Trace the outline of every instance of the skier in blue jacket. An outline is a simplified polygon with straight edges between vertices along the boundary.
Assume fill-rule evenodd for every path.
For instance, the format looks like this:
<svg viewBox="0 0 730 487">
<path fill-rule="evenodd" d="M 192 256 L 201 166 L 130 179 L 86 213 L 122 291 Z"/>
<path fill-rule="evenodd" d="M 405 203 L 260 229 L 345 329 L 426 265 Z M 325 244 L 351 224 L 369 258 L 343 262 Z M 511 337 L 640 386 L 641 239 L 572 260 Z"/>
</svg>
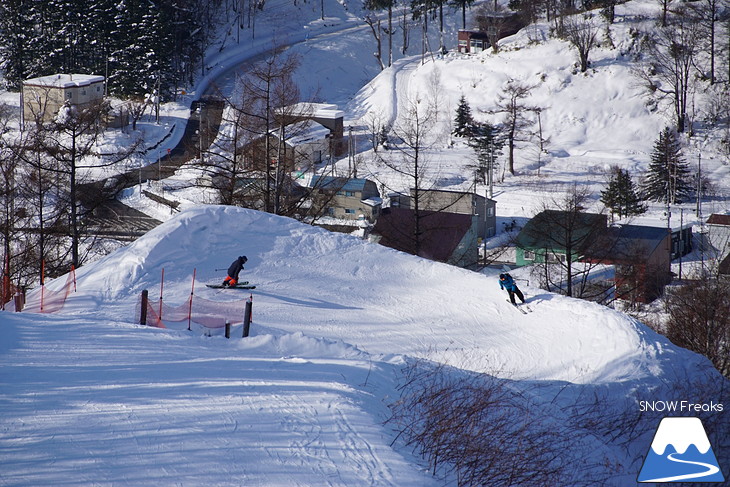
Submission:
<svg viewBox="0 0 730 487">
<path fill-rule="evenodd" d="M 516 306 L 515 295 L 516 294 L 524 305 L 525 301 L 523 293 L 520 291 L 511 275 L 508 273 L 504 273 L 499 275 L 500 287 L 502 289 L 506 289 L 509 295 L 511 303 Z"/>
</svg>

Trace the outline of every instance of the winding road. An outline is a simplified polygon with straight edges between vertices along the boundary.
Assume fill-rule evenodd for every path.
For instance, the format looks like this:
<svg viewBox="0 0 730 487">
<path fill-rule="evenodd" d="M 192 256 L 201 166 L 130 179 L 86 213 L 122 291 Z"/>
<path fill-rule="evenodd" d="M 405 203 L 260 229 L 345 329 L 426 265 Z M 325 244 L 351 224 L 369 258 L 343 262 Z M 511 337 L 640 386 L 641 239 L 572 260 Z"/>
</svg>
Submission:
<svg viewBox="0 0 730 487">
<path fill-rule="evenodd" d="M 123 190 L 138 184 L 140 180 L 159 180 L 171 176 L 180 166 L 199 156 L 200 140 L 199 126 L 201 118 L 208 122 L 207 140 L 214 140 L 219 129 L 224 105 L 223 101 L 207 93 L 199 100 L 192 102 L 190 117 L 187 121 L 184 133 L 179 143 L 164 157 L 158 161 L 140 169 L 131 170 L 114 177 L 79 186 L 80 203 L 87 208 L 93 208 L 91 215 L 85 220 L 85 234 L 90 235 L 128 239 L 138 238 L 162 222 L 126 205 L 117 199 L 117 195 Z"/>
</svg>

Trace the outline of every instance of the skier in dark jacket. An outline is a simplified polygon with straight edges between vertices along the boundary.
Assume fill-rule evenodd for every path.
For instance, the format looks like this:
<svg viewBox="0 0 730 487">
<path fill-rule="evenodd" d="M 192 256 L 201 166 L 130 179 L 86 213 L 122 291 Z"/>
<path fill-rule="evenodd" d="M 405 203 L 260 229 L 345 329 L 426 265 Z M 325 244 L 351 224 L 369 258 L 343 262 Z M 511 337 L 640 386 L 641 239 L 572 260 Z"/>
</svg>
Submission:
<svg viewBox="0 0 730 487">
<path fill-rule="evenodd" d="M 227 276 L 223 282 L 223 287 L 231 287 L 235 286 L 238 281 L 240 271 L 244 268 L 244 264 L 248 261 L 246 256 L 239 256 L 230 266 L 227 271 Z"/>
<path fill-rule="evenodd" d="M 525 303 L 524 294 L 520 291 L 511 275 L 509 273 L 499 274 L 500 288 L 502 289 L 506 289 L 509 295 L 511 303 L 516 306 L 515 293 L 522 303 Z"/>
</svg>

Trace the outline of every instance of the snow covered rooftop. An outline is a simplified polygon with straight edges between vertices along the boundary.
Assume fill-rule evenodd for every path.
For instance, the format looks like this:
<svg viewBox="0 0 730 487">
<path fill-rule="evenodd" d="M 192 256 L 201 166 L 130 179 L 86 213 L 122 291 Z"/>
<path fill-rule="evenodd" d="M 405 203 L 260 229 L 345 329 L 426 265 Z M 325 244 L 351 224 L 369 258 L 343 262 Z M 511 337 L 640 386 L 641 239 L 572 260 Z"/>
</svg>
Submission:
<svg viewBox="0 0 730 487">
<path fill-rule="evenodd" d="M 98 75 L 74 74 L 55 74 L 51 75 L 29 79 L 24 81 L 24 85 L 29 86 L 39 86 L 64 88 L 86 86 L 90 85 L 94 83 L 104 82 L 105 80 L 104 76 Z"/>
<path fill-rule="evenodd" d="M 344 111 L 340 110 L 337 105 L 333 104 L 302 102 L 280 109 L 280 112 L 305 115 L 312 118 L 335 119 L 344 117 Z"/>
</svg>

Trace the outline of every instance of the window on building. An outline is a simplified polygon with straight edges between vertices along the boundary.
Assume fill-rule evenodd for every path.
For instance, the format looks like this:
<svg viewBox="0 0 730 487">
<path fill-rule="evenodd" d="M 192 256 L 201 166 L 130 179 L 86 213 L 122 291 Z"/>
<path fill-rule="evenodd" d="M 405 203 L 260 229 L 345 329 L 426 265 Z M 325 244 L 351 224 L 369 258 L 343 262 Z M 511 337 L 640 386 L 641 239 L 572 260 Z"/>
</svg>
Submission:
<svg viewBox="0 0 730 487">
<path fill-rule="evenodd" d="M 551 263 L 564 262 L 566 261 L 566 256 L 563 254 L 556 254 L 552 252 L 548 252 L 547 257 L 547 261 Z"/>
<path fill-rule="evenodd" d="M 353 209 L 345 209 L 345 214 L 355 214 L 356 211 Z"/>
<path fill-rule="evenodd" d="M 490 217 L 494 216 L 494 208 L 492 207 L 488 207 L 487 210 L 487 215 Z"/>
<path fill-rule="evenodd" d="M 533 251 L 529 251 L 525 250 L 524 253 L 524 259 L 527 260 L 535 260 L 535 252 Z"/>
</svg>

